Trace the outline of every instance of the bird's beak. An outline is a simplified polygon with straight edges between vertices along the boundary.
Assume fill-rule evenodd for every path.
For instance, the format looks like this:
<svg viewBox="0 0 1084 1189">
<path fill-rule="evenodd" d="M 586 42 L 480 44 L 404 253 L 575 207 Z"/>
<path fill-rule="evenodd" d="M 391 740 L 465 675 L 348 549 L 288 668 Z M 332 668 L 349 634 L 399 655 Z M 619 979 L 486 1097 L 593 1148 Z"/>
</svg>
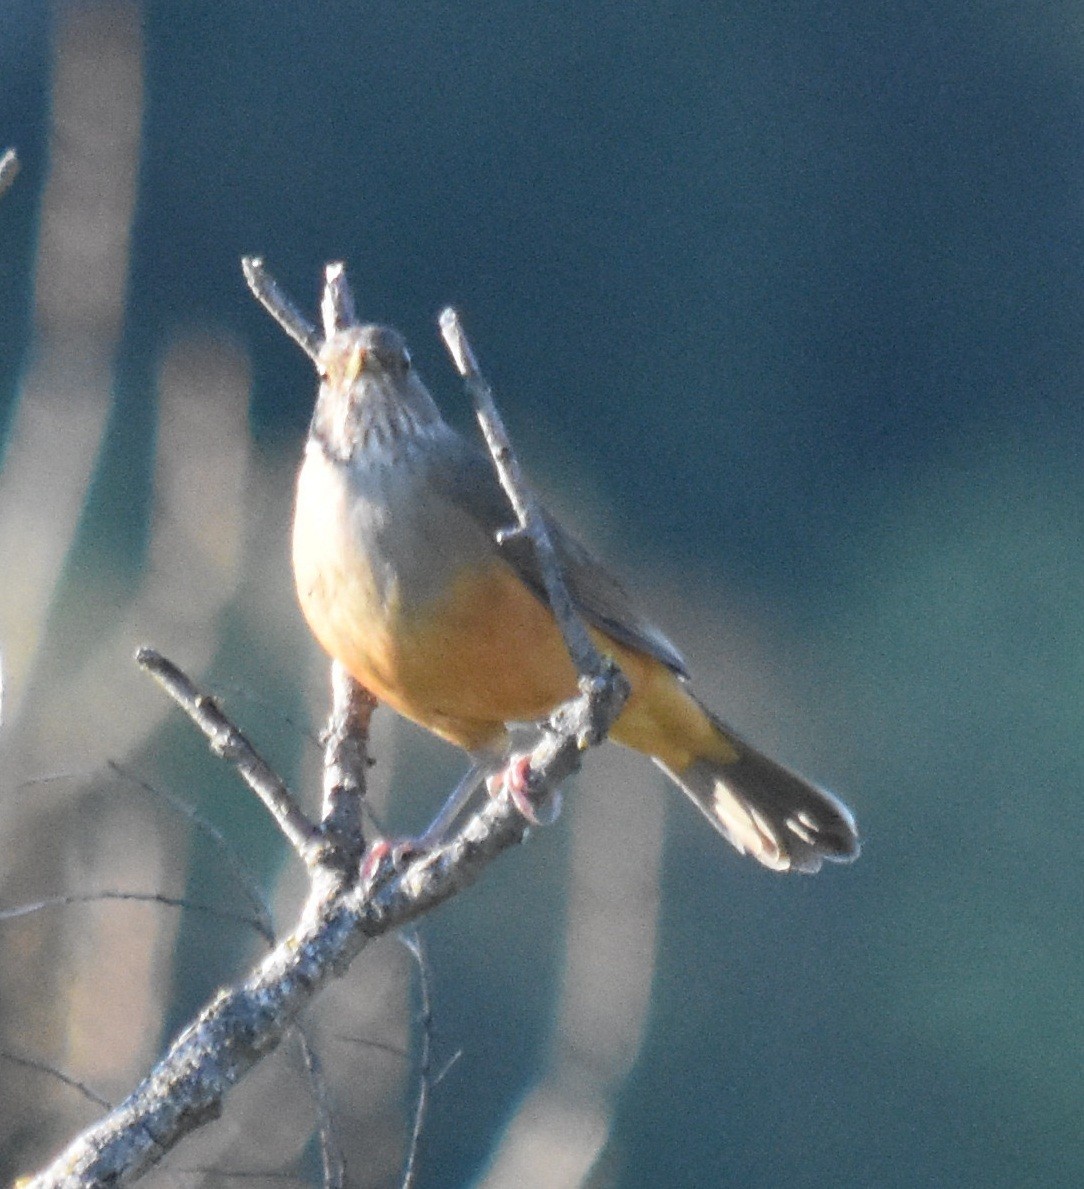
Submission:
<svg viewBox="0 0 1084 1189">
<path fill-rule="evenodd" d="M 327 342 L 324 347 L 319 358 L 319 371 L 324 384 L 332 388 L 348 392 L 366 367 L 368 351 L 365 347 L 357 343 L 344 344 L 340 336 Z"/>
<path fill-rule="evenodd" d="M 344 368 L 343 380 L 347 386 L 352 386 L 366 367 L 368 351 L 360 345 L 355 344 L 349 352 L 343 362 Z"/>
</svg>

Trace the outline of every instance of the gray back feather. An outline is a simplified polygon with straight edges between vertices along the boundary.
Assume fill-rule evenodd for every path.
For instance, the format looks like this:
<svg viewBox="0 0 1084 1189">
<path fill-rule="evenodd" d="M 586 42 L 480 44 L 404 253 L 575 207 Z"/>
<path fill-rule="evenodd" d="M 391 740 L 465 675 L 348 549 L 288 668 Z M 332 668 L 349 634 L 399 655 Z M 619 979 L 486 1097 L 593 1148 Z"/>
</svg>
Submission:
<svg viewBox="0 0 1084 1189">
<path fill-rule="evenodd" d="M 498 543 L 497 533 L 514 525 L 514 512 L 487 456 L 477 447 L 457 434 L 450 433 L 438 452 L 426 452 L 433 486 L 482 525 L 498 551 L 539 599 L 548 602 L 531 540 L 517 536 Z M 559 559 L 570 594 L 585 620 L 625 646 L 655 658 L 681 677 L 688 676 L 683 658 L 662 632 L 638 613 L 624 588 L 587 549 L 546 512 L 547 527 Z"/>
</svg>

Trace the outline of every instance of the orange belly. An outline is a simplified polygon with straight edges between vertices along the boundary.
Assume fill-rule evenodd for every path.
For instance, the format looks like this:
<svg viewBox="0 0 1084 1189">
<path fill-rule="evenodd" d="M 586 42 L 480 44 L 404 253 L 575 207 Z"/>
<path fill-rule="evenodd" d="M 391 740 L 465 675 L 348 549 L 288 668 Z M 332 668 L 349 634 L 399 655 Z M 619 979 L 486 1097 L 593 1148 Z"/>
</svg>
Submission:
<svg viewBox="0 0 1084 1189">
<path fill-rule="evenodd" d="M 411 473 L 393 470 L 352 472 L 311 448 L 299 478 L 293 538 L 293 562 L 299 602 L 320 645 L 379 700 L 454 744 L 473 752 L 502 742 L 507 722 L 537 721 L 577 691 L 576 675 L 552 614 L 496 551 L 491 536 L 461 509 L 411 485 Z M 613 729 L 612 738 L 662 760 L 672 771 L 681 771 L 694 759 L 708 756 L 728 763 L 736 754 L 683 684 L 663 663 L 593 630 L 594 643 L 619 664 L 632 686 L 631 696 Z"/>
<path fill-rule="evenodd" d="M 484 570 L 461 574 L 442 597 L 420 607 L 404 608 L 395 593 L 377 597 L 365 575 L 340 565 L 299 580 L 299 597 L 308 622 L 323 647 L 380 700 L 456 744 L 473 750 L 503 735 L 505 722 L 538 718 L 576 690 L 575 675 L 551 616 L 504 562 L 496 559 Z"/>
<path fill-rule="evenodd" d="M 552 615 L 503 560 L 495 557 L 487 566 L 460 573 L 443 596 L 421 607 L 403 609 L 396 599 L 376 599 L 369 576 L 342 564 L 304 578 L 298 570 L 300 602 L 313 632 L 324 648 L 378 699 L 456 745 L 473 752 L 502 739 L 507 722 L 538 720 L 576 692 L 576 675 Z M 633 693 L 612 731 L 613 739 L 658 758 L 678 772 L 698 756 L 718 752 L 722 741 L 678 679 L 656 659 L 628 649 L 602 633 L 592 631 L 597 646 L 616 660 L 630 681 Z"/>
</svg>

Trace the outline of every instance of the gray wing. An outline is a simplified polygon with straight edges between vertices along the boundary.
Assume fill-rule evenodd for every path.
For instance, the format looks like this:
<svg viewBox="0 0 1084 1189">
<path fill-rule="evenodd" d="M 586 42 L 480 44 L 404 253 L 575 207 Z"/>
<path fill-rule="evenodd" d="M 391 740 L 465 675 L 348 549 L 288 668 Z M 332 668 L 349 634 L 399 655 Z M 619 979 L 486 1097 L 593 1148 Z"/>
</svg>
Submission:
<svg viewBox="0 0 1084 1189">
<path fill-rule="evenodd" d="M 663 633 L 638 613 L 624 588 L 594 556 L 549 514 L 544 512 L 551 539 L 558 556 L 571 597 L 587 622 L 626 646 L 655 658 L 680 676 L 689 676 L 682 656 Z M 541 601 L 548 602 L 532 542 L 520 536 L 498 543 L 497 531 L 511 527 L 515 521 L 514 512 L 487 455 L 454 431 L 449 434 L 448 450 L 443 442 L 440 453 L 431 455 L 431 481 L 444 495 L 478 521 L 493 540 L 495 547 Z"/>
</svg>

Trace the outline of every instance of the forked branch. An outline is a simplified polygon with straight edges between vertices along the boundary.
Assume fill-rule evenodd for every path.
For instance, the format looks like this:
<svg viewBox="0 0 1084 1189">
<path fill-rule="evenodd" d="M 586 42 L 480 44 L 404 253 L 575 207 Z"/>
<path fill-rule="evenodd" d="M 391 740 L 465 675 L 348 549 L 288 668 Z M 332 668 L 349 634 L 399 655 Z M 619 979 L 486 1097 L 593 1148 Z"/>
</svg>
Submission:
<svg viewBox="0 0 1084 1189">
<path fill-rule="evenodd" d="M 220 991 L 171 1045 L 154 1069 L 126 1100 L 72 1142 L 50 1166 L 23 1184 L 37 1189 L 129 1184 L 161 1159 L 180 1139 L 221 1112 L 227 1091 L 276 1046 L 324 985 L 343 972 L 370 940 L 408 924 L 473 883 L 495 857 L 521 841 L 529 825 L 507 792 L 486 800 L 439 847 L 371 863 L 364 858 L 360 805 L 364 796 L 372 699 L 341 669 L 332 668 L 333 710 L 326 738 L 323 812 L 320 824 L 310 822 L 287 787 L 260 758 L 239 728 L 179 668 L 147 648 L 137 657 L 204 732 L 216 753 L 233 763 L 270 812 L 311 873 L 311 890 L 295 928 L 240 983 Z M 581 695 L 556 710 L 527 759 L 527 797 L 539 806 L 579 767 L 583 750 L 605 736 L 627 697 L 627 684 L 617 669 L 598 656 L 567 592 L 541 516 L 522 475 L 471 348 L 455 316 L 447 311 L 440 322 L 448 345 L 476 401 L 494 463 L 524 532 L 533 541 L 565 642 L 581 677 Z M 259 260 L 244 261 L 245 275 L 256 297 L 319 367 L 321 336 L 266 274 Z M 326 335 L 353 323 L 353 301 L 341 264 L 327 267 L 321 319 Z"/>
</svg>

